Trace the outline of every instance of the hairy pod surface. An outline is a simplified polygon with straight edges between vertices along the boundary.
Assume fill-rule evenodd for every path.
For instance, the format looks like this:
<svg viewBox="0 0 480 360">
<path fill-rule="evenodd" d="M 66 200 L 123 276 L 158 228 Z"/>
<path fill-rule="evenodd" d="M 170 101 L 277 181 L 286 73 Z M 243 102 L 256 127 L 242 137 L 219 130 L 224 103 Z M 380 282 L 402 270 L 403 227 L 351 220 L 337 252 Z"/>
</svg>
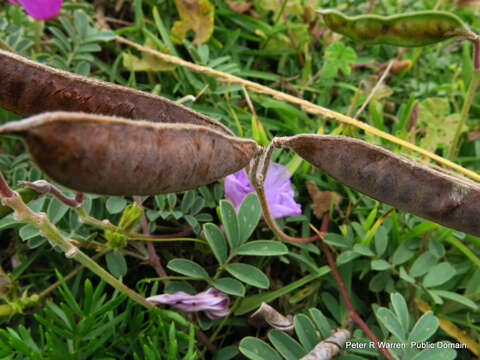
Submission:
<svg viewBox="0 0 480 360">
<path fill-rule="evenodd" d="M 383 44 L 406 47 L 412 47 L 423 46 L 436 43 L 456 36 L 473 39 L 477 36 L 458 17 L 451 13 L 438 11 L 425 11 L 408 13 L 385 17 L 374 15 L 366 15 L 349 17 L 333 9 L 327 9 L 317 11 L 322 15 L 327 26 L 333 31 L 344 35 L 356 41 L 368 44 Z"/>
<path fill-rule="evenodd" d="M 212 119 L 189 109 L 165 98 L 126 87 L 48 67 L 23 57 L 0 49 L 0 107 L 23 116 L 28 116 L 50 111 L 64 111 L 81 112 L 115 116 L 131 119 L 142 120 L 165 123 L 179 123 L 200 125 L 210 127 L 229 135 L 234 135 L 228 128 Z"/>
<path fill-rule="evenodd" d="M 274 140 L 277 147 L 285 147 L 294 151 L 307 161 L 337 180 L 375 199 L 411 213 L 457 230 L 480 236 L 480 185 L 467 179 L 444 173 L 405 158 L 385 149 L 357 139 L 341 136 L 319 135 L 299 135 L 291 137 L 278 138 Z"/>
<path fill-rule="evenodd" d="M 212 182 L 245 167 L 260 148 L 254 141 L 231 136 L 204 126 L 185 124 L 172 124 L 148 122 L 80 113 L 54 112 L 41 114 L 21 121 L 11 122 L 0 127 L 0 134 L 19 135 L 24 139 L 34 160 L 45 173 L 60 184 L 78 191 L 108 195 L 149 195 L 182 191 L 198 187 Z"/>
</svg>

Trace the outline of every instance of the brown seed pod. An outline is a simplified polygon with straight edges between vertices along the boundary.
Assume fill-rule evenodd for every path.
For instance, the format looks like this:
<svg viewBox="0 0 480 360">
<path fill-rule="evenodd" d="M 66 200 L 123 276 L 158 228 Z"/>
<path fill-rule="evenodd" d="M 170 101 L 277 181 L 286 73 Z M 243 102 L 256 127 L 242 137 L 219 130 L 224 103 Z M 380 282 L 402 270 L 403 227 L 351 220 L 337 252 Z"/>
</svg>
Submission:
<svg viewBox="0 0 480 360">
<path fill-rule="evenodd" d="M 205 126 L 186 124 L 169 124 L 144 121 L 131 121 L 126 119 L 80 113 L 55 112 L 42 114 L 21 121 L 11 122 L 0 127 L 0 134 L 11 134 L 23 137 L 34 160 L 45 173 L 59 183 L 77 191 L 110 195 L 148 195 L 183 191 L 205 185 L 245 167 L 260 148 L 254 141 L 230 136 Z"/>
<path fill-rule="evenodd" d="M 447 174 L 410 160 L 385 149 L 360 140 L 341 136 L 317 135 L 298 135 L 292 137 L 278 138 L 274 140 L 277 146 L 289 148 L 327 174 L 358 191 L 363 193 L 375 199 L 411 213 L 457 230 L 480 236 L 480 185 L 469 180 L 458 176 Z"/>
<path fill-rule="evenodd" d="M 49 111 L 72 111 L 124 117 L 124 118 L 165 123 L 183 123 L 199 125 L 210 127 L 229 135 L 234 135 L 228 128 L 212 119 L 162 97 L 129 88 L 52 68 L 38 63 L 18 55 L 0 49 L 0 107 L 24 116 L 28 116 Z"/>
</svg>

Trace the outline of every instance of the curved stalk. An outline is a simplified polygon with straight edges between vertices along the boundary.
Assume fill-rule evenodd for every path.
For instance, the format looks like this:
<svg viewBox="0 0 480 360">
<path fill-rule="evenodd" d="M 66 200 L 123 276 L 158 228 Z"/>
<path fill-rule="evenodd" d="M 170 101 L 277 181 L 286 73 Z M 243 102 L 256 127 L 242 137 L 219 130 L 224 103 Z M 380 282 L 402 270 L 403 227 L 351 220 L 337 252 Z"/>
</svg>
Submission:
<svg viewBox="0 0 480 360">
<path fill-rule="evenodd" d="M 270 212 L 265 193 L 264 185 L 273 152 L 276 146 L 274 141 L 272 141 L 265 151 L 262 157 L 256 156 L 253 161 L 253 165 L 249 174 L 250 181 L 256 192 L 263 212 L 265 222 L 274 233 L 282 239 L 289 242 L 300 243 L 310 243 L 320 238 L 316 235 L 311 237 L 293 237 L 286 234 L 279 228 Z M 260 172 L 257 171 L 260 167 Z"/>
</svg>

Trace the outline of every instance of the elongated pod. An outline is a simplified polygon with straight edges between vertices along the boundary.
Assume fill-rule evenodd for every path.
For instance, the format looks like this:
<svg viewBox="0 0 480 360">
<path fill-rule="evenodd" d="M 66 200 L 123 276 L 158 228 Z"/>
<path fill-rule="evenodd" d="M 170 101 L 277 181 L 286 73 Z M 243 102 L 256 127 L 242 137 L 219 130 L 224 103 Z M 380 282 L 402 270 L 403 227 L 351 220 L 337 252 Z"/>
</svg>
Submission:
<svg viewBox="0 0 480 360">
<path fill-rule="evenodd" d="M 23 137 L 34 160 L 45 173 L 59 183 L 77 191 L 109 195 L 146 195 L 175 192 L 194 188 L 207 184 L 245 167 L 259 150 L 259 146 L 253 141 L 234 137 L 204 126 L 185 124 L 170 124 L 139 121 L 80 113 L 62 112 L 40 114 L 21 121 L 11 122 L 0 127 L 0 134 L 11 134 Z"/>
<path fill-rule="evenodd" d="M 303 158 L 337 180 L 375 199 L 411 213 L 438 223 L 473 235 L 480 236 L 480 185 L 462 177 L 447 174 L 410 160 L 385 149 L 360 140 L 341 136 L 317 135 L 298 135 L 293 137 L 279 138 L 274 140 L 277 146 L 289 148 L 299 154 Z"/>
<path fill-rule="evenodd" d="M 408 13 L 385 17 L 374 15 L 365 15 L 350 17 L 332 9 L 318 10 L 323 17 L 326 24 L 332 31 L 340 33 L 356 41 L 368 44 L 385 44 L 406 47 L 410 47 L 423 46 L 436 43 L 456 36 L 465 38 L 474 39 L 476 35 L 456 16 L 452 13 L 437 11 L 424 11 Z"/>
<path fill-rule="evenodd" d="M 0 107 L 24 116 L 28 116 L 49 111 L 72 111 L 124 117 L 129 119 L 146 120 L 165 123 L 185 123 L 211 127 L 226 134 L 233 135 L 231 131 L 226 127 L 212 119 L 162 97 L 125 87 L 56 69 L 40 64 L 18 55 L 0 49 Z"/>
</svg>

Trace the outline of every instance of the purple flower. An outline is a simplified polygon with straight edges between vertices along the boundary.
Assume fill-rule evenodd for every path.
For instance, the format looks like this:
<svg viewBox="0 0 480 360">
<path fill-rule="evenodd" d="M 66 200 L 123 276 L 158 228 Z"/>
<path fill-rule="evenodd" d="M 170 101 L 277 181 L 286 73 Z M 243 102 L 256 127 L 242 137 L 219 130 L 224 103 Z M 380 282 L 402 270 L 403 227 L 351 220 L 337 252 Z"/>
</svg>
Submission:
<svg viewBox="0 0 480 360">
<path fill-rule="evenodd" d="M 226 316 L 230 311 L 228 306 L 230 301 L 228 295 L 214 288 L 209 288 L 208 290 L 195 295 L 191 295 L 181 291 L 170 294 L 165 294 L 154 296 L 147 298 L 148 301 L 158 304 L 168 304 L 182 311 L 189 312 L 205 311 L 206 315 L 211 319 L 218 319 Z"/>
<path fill-rule="evenodd" d="M 54 17 L 59 11 L 63 0 L 8 0 L 10 3 L 22 6 L 27 13 L 31 16 L 37 19 L 46 19 Z"/>
<path fill-rule="evenodd" d="M 271 163 L 267 175 L 264 186 L 268 205 L 273 218 L 279 218 L 289 216 L 296 216 L 301 214 L 301 208 L 300 204 L 296 203 L 294 199 L 294 192 L 292 188 L 290 179 L 291 175 L 285 166 L 275 163 Z M 238 211 L 240 205 L 244 198 L 248 193 L 255 192 L 249 181 L 245 170 L 243 169 L 226 177 L 224 183 L 226 198 L 232 202 Z"/>
</svg>

